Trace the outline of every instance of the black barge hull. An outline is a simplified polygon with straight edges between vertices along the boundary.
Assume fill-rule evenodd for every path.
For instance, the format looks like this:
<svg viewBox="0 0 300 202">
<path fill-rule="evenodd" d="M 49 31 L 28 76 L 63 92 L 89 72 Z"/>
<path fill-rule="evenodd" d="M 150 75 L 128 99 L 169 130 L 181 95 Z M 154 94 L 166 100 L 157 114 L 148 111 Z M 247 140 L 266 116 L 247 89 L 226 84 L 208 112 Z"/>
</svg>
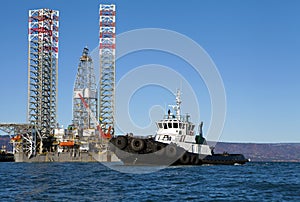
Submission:
<svg viewBox="0 0 300 202">
<path fill-rule="evenodd" d="M 15 161 L 14 156 L 13 154 L 4 152 L 0 152 L 0 162 L 14 162 Z"/>
<path fill-rule="evenodd" d="M 249 161 L 241 154 L 230 154 L 226 153 L 222 154 L 204 155 L 199 155 L 194 153 L 186 152 L 183 148 L 179 147 L 174 144 L 165 144 L 160 142 L 156 142 L 153 137 L 148 138 L 136 137 L 128 135 L 124 136 L 119 136 L 113 137 L 110 141 L 110 148 L 125 165 L 163 165 L 167 166 L 172 165 L 201 165 L 205 164 L 216 165 L 225 165 L 244 164 Z"/>
</svg>

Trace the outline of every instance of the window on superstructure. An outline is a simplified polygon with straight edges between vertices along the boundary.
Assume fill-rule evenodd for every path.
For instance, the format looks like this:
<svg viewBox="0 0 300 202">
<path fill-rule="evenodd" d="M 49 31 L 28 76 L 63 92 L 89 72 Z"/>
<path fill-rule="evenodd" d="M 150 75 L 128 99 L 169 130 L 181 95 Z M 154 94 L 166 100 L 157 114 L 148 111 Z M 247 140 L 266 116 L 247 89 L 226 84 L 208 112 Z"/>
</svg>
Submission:
<svg viewBox="0 0 300 202">
<path fill-rule="evenodd" d="M 194 130 L 195 125 L 192 125 L 191 130 Z"/>
<path fill-rule="evenodd" d="M 179 123 L 179 128 L 182 128 L 182 123 Z"/>
<path fill-rule="evenodd" d="M 162 126 L 162 123 L 158 123 L 158 127 L 160 128 L 164 128 Z"/>
<path fill-rule="evenodd" d="M 173 128 L 178 128 L 178 123 L 176 122 L 173 123 Z"/>
<path fill-rule="evenodd" d="M 167 129 L 168 128 L 166 123 L 162 123 L 164 124 L 164 129 Z"/>
<path fill-rule="evenodd" d="M 172 128 L 172 122 L 168 122 L 168 128 Z"/>
</svg>

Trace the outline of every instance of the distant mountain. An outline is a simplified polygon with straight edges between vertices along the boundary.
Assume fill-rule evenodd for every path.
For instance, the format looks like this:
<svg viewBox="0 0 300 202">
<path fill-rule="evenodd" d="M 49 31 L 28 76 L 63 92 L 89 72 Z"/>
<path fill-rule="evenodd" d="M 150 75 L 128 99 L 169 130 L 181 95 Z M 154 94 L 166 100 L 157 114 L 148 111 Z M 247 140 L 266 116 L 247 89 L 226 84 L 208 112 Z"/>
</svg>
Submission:
<svg viewBox="0 0 300 202">
<path fill-rule="evenodd" d="M 251 161 L 257 161 L 280 162 L 300 162 L 300 143 L 275 143 L 271 144 L 265 143 L 231 143 L 219 142 L 215 147 L 215 153 L 221 153 L 225 152 L 232 153 L 239 153 L 244 154 L 245 157 L 251 159 Z"/>
</svg>

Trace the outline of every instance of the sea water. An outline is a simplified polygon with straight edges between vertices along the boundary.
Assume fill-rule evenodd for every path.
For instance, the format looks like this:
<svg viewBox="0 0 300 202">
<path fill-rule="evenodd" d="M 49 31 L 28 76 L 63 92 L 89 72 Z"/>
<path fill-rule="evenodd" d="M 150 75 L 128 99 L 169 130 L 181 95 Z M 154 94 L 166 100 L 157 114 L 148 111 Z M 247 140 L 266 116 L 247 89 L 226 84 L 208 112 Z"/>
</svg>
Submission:
<svg viewBox="0 0 300 202">
<path fill-rule="evenodd" d="M 145 174 L 136 174 L 142 169 L 147 170 L 152 168 L 128 166 L 123 168 L 132 173 L 123 173 L 109 168 L 99 163 L 0 163 L 0 200 L 3 201 L 300 201 L 300 163 L 258 163 L 250 162 L 245 165 L 227 166 L 179 166 L 162 169 L 155 169 L 158 171 Z"/>
</svg>

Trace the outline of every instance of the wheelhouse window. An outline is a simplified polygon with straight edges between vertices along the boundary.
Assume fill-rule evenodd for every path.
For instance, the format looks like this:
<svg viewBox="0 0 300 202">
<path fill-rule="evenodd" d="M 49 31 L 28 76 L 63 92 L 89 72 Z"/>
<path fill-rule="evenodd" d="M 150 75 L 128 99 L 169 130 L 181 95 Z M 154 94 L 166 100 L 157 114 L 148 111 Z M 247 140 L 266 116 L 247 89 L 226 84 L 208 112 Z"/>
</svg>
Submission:
<svg viewBox="0 0 300 202">
<path fill-rule="evenodd" d="M 192 125 L 191 130 L 194 130 L 195 126 L 196 125 Z"/>
<path fill-rule="evenodd" d="M 178 123 L 176 122 L 173 123 L 173 128 L 178 128 Z"/>
<path fill-rule="evenodd" d="M 179 128 L 182 128 L 182 123 L 179 123 Z"/>
<path fill-rule="evenodd" d="M 164 129 L 168 129 L 167 124 L 165 123 L 163 123 L 164 127 Z"/>
<path fill-rule="evenodd" d="M 168 122 L 168 128 L 172 128 L 172 122 Z"/>
<path fill-rule="evenodd" d="M 158 123 L 158 128 L 163 128 L 162 125 L 162 123 Z"/>
</svg>

